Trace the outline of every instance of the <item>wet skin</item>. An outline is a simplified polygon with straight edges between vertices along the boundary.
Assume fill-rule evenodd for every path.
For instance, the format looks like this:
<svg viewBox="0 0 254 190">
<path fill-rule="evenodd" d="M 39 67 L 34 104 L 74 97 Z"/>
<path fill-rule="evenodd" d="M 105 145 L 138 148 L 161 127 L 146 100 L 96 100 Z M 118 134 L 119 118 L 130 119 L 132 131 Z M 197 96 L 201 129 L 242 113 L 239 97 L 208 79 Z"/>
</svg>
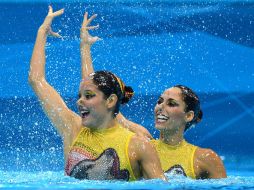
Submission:
<svg viewBox="0 0 254 190">
<path fill-rule="evenodd" d="M 98 127 L 102 127 L 108 117 L 108 115 L 109 109 L 107 105 L 107 101 L 104 97 L 104 95 L 91 80 L 85 80 L 80 84 L 79 97 L 79 98 L 77 102 L 78 109 L 80 113 L 80 115 L 82 119 L 82 125 L 90 128 L 94 129 Z"/>
</svg>

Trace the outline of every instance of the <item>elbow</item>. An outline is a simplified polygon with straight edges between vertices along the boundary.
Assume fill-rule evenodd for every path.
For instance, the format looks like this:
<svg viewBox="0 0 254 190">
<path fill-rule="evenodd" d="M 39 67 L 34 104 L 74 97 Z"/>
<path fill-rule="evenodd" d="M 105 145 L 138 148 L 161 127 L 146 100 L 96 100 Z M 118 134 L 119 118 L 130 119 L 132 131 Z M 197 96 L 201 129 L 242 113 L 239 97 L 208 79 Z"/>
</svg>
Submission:
<svg viewBox="0 0 254 190">
<path fill-rule="evenodd" d="M 36 81 L 36 77 L 35 77 L 30 74 L 29 73 L 28 82 L 32 87 L 36 82 L 37 80 Z"/>
<path fill-rule="evenodd" d="M 33 87 L 37 85 L 42 82 L 43 82 L 43 78 L 41 77 L 37 77 L 30 74 L 29 73 L 28 82 L 32 87 Z"/>
<path fill-rule="evenodd" d="M 34 79 L 29 73 L 28 80 L 28 82 L 31 86 L 33 84 L 34 80 Z"/>
</svg>

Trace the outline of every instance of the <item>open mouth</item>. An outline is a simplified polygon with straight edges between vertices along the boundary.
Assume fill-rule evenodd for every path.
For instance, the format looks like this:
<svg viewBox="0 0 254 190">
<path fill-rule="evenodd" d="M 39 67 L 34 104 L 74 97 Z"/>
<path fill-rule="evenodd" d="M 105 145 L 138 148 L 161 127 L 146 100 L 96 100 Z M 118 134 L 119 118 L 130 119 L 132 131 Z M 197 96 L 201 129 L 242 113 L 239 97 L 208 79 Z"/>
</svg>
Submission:
<svg viewBox="0 0 254 190">
<path fill-rule="evenodd" d="M 86 118 L 90 113 L 90 111 L 85 107 L 83 107 L 79 106 L 79 111 L 82 118 Z"/>
<path fill-rule="evenodd" d="M 158 114 L 156 117 L 156 121 L 159 123 L 161 123 L 165 122 L 170 118 L 162 114 Z"/>
</svg>

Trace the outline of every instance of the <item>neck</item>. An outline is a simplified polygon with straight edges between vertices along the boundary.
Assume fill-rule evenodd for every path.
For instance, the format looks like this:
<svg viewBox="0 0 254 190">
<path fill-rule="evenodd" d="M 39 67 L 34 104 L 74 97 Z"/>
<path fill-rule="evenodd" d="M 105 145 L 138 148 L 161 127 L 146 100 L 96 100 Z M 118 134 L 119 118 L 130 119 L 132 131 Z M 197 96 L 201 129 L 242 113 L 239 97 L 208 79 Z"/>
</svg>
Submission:
<svg viewBox="0 0 254 190">
<path fill-rule="evenodd" d="M 104 117 L 102 121 L 101 119 L 101 123 L 96 126 L 92 127 L 86 126 L 89 128 L 93 131 L 98 131 L 103 130 L 114 127 L 115 125 L 116 127 L 117 122 L 116 124 L 116 120 L 114 117 L 113 119 L 111 115 L 108 115 Z"/>
<path fill-rule="evenodd" d="M 106 123 L 102 125 L 103 126 L 98 129 L 106 129 L 114 127 L 116 124 L 116 119 L 111 117 L 110 116 L 110 120 L 106 120 L 108 121 Z"/>
<path fill-rule="evenodd" d="M 184 139 L 183 134 L 183 130 L 179 129 L 174 131 L 172 130 L 164 129 L 166 130 L 161 130 L 160 133 L 160 140 L 169 145 L 174 146 L 179 145 L 183 140 Z"/>
</svg>

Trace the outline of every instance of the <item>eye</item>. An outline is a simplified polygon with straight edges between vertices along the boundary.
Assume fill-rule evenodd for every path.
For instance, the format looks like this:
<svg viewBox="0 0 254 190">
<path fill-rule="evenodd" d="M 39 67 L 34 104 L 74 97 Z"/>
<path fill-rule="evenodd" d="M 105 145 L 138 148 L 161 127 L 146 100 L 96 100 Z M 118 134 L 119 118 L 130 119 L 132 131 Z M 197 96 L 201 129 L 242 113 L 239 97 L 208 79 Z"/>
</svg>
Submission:
<svg viewBox="0 0 254 190">
<path fill-rule="evenodd" d="M 159 104 L 163 103 L 163 98 L 160 97 L 157 102 L 157 104 Z"/>
<path fill-rule="evenodd" d="M 93 97 L 97 95 L 93 92 L 87 91 L 82 92 L 84 93 L 79 93 L 78 95 L 78 99 L 80 99 L 83 95 L 84 98 L 88 100 L 89 99 L 93 98 Z"/>
<path fill-rule="evenodd" d="M 177 107 L 179 104 L 176 102 L 171 100 L 169 101 L 168 101 L 167 105 L 171 107 Z"/>
<path fill-rule="evenodd" d="M 88 94 L 86 94 L 85 97 L 87 99 L 89 99 L 93 97 L 92 95 Z"/>
<path fill-rule="evenodd" d="M 86 92 L 84 95 L 86 99 L 90 99 L 94 97 L 96 94 L 92 92 Z"/>
</svg>

